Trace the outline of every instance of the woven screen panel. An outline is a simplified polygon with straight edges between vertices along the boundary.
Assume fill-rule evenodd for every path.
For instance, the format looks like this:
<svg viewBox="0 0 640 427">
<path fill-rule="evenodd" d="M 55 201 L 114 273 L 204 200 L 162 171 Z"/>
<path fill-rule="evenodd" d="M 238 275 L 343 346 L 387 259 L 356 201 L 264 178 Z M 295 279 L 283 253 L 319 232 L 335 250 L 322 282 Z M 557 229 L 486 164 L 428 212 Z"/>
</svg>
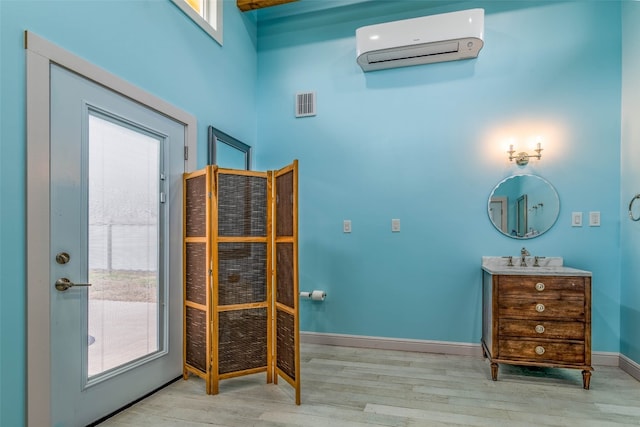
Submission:
<svg viewBox="0 0 640 427">
<path fill-rule="evenodd" d="M 276 348 L 277 354 L 277 367 L 279 368 L 291 378 L 295 381 L 295 339 L 294 316 L 281 310 L 277 310 L 277 316 L 276 320 L 277 324 L 277 344 Z"/>
<path fill-rule="evenodd" d="M 267 289 L 267 243 L 218 243 L 218 304 L 222 306 L 236 304 L 241 304 L 266 301 Z"/>
<path fill-rule="evenodd" d="M 186 307 L 186 363 L 191 366 L 196 368 L 206 374 L 207 353 L 206 355 L 206 312 L 190 307 Z"/>
<path fill-rule="evenodd" d="M 276 255 L 277 259 L 276 264 L 276 298 L 277 302 L 281 303 L 291 308 L 294 308 L 294 285 L 293 278 L 294 270 L 293 247 L 293 243 L 276 243 Z"/>
<path fill-rule="evenodd" d="M 219 355 L 218 370 L 219 374 L 223 374 L 257 368 L 265 367 L 267 363 L 267 309 L 263 308 L 219 312 L 219 336 L 218 347 Z"/>
<path fill-rule="evenodd" d="M 262 177 L 223 174 L 219 174 L 218 185 L 218 232 L 221 237 L 238 237 L 242 236 L 261 237 L 266 236 L 267 230 L 267 179 Z"/>
<path fill-rule="evenodd" d="M 193 178 L 187 179 L 186 184 L 186 237 L 206 237 L 206 175 L 201 175 Z"/>
<path fill-rule="evenodd" d="M 206 249 L 206 243 L 186 243 L 186 299 L 199 304 L 206 305 L 207 268 Z"/>
<path fill-rule="evenodd" d="M 293 172 L 289 172 L 276 178 L 276 236 L 293 236 Z"/>
</svg>

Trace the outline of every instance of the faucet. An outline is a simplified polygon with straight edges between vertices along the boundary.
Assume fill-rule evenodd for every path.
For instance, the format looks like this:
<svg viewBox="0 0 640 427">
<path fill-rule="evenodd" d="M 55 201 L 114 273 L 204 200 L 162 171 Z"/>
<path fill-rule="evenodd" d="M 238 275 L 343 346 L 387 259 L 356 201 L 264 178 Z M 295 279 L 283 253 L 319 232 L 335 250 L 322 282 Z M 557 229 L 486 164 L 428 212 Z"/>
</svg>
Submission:
<svg viewBox="0 0 640 427">
<path fill-rule="evenodd" d="M 525 267 L 527 266 L 526 261 L 526 256 L 529 256 L 530 254 L 526 249 L 524 246 L 521 250 L 521 260 L 520 265 L 521 267 Z"/>
</svg>

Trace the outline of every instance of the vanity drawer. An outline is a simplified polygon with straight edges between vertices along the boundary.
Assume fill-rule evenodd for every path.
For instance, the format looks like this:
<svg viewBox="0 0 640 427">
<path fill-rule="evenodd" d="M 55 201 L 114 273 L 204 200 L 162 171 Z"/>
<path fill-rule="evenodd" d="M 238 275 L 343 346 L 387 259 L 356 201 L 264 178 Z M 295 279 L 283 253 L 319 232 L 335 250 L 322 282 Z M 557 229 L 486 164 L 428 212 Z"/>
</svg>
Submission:
<svg viewBox="0 0 640 427">
<path fill-rule="evenodd" d="M 500 338 L 512 337 L 535 338 L 557 339 L 578 340 L 584 340 L 585 332 L 585 323 L 578 321 L 564 321 L 534 320 L 500 319 L 498 331 Z"/>
<path fill-rule="evenodd" d="M 533 361 L 540 361 L 575 364 L 585 364 L 585 347 L 584 343 L 553 342 L 533 340 L 501 339 L 499 342 L 499 358 L 504 358 L 519 359 Z"/>
<path fill-rule="evenodd" d="M 520 297 L 535 296 L 536 298 L 555 299 L 571 298 L 583 296 L 585 292 L 585 282 L 584 277 L 565 276 L 499 276 L 499 288 L 498 292 L 501 297 Z"/>
<path fill-rule="evenodd" d="M 554 320 L 572 319 L 579 320 L 585 319 L 585 309 L 584 298 L 579 298 L 563 300 L 552 300 L 527 298 L 525 299 L 500 297 L 498 303 L 498 311 L 501 318 L 549 319 Z"/>
</svg>

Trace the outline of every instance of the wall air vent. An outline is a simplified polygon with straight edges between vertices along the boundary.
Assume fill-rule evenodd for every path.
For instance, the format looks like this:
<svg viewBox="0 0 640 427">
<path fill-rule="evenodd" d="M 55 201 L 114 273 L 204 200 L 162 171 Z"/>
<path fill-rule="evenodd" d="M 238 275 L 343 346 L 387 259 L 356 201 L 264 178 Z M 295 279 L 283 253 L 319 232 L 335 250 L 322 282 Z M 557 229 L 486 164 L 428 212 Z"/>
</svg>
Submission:
<svg viewBox="0 0 640 427">
<path fill-rule="evenodd" d="M 462 11 L 422 17 L 362 27 L 356 30 L 357 62 L 365 72 L 383 69 L 473 58 L 477 57 L 484 44 L 483 40 L 484 24 L 484 9 L 471 9 Z"/>
<path fill-rule="evenodd" d="M 296 112 L 295 117 L 308 117 L 316 115 L 316 92 L 302 92 L 296 94 L 296 106 L 295 104 Z"/>
</svg>

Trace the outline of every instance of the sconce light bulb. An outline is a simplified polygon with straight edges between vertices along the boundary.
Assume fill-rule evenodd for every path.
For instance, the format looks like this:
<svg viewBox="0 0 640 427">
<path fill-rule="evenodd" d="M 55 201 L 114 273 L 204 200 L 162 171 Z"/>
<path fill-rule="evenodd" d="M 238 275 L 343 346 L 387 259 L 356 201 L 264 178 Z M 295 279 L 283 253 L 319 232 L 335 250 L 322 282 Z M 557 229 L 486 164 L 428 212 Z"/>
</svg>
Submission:
<svg viewBox="0 0 640 427">
<path fill-rule="evenodd" d="M 509 155 L 508 157 L 509 161 L 517 160 L 515 161 L 519 166 L 523 166 L 529 163 L 530 158 L 535 158 L 539 160 L 541 159 L 541 151 L 543 150 L 541 147 L 541 143 L 538 138 L 536 149 L 534 151 L 538 154 L 530 154 L 526 152 L 520 152 L 516 155 L 514 155 L 515 151 L 514 148 L 514 144 L 510 144 L 507 152 Z"/>
</svg>

